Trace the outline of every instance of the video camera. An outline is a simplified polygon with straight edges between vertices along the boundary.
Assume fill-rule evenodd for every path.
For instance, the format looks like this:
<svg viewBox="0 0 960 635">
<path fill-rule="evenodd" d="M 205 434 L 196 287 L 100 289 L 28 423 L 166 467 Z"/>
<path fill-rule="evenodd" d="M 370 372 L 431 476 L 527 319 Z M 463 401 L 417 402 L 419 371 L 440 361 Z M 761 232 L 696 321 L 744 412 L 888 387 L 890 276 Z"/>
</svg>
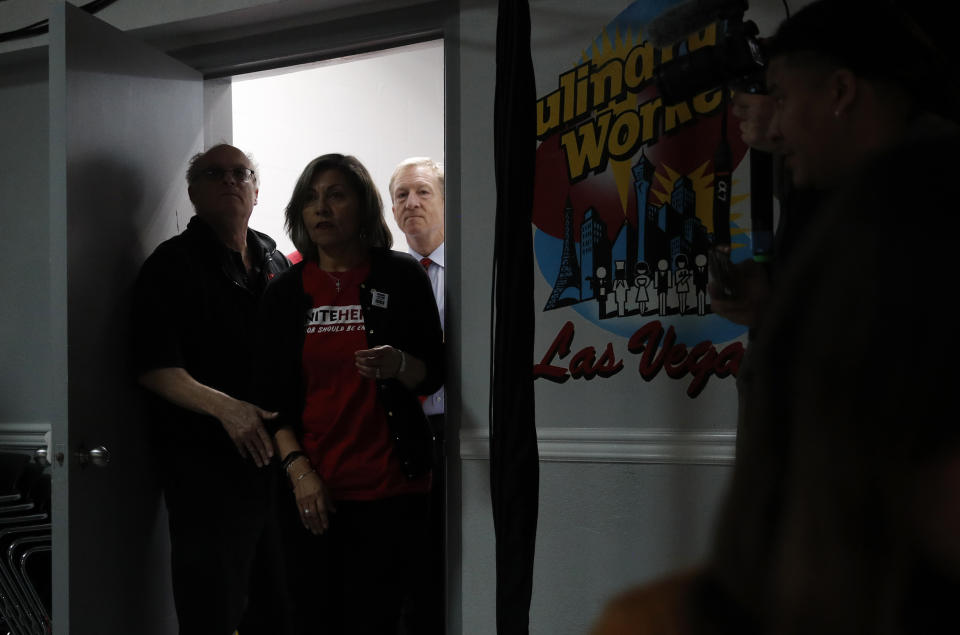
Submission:
<svg viewBox="0 0 960 635">
<path fill-rule="evenodd" d="M 755 23 L 742 19 L 748 7 L 746 0 L 687 0 L 664 12 L 648 25 L 649 39 L 657 46 L 671 46 L 690 34 L 714 23 L 718 24 L 717 43 L 679 56 L 658 66 L 653 73 L 664 105 L 674 105 L 709 89 L 722 86 L 745 92 L 764 93 L 764 75 L 766 60 Z"/>
<path fill-rule="evenodd" d="M 714 244 L 730 246 L 731 240 L 730 216 L 733 163 L 732 151 L 727 138 L 727 89 L 757 93 L 765 92 L 766 57 L 754 23 L 743 19 L 748 6 L 746 0 L 687 0 L 672 7 L 648 24 L 648 40 L 661 48 L 675 45 L 691 34 L 716 23 L 718 31 L 716 44 L 697 49 L 658 66 L 654 76 L 664 105 L 674 105 L 712 88 L 723 88 L 720 123 L 721 134 L 714 156 L 714 199 L 713 204 Z M 750 148 L 750 199 L 751 241 L 755 259 L 760 260 L 772 258 L 774 245 L 772 170 L 772 155 Z"/>
</svg>

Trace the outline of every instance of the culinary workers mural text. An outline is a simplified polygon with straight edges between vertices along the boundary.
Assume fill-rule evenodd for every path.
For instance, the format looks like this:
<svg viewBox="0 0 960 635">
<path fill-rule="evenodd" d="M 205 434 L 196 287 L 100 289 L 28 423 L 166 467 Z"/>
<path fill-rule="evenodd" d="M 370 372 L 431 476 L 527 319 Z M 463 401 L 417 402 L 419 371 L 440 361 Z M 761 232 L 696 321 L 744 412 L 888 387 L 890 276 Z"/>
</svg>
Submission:
<svg viewBox="0 0 960 635">
<path fill-rule="evenodd" d="M 675 2 L 635 2 L 614 18 L 590 43 L 570 43 L 570 67 L 556 76 L 555 89 L 537 97 L 538 146 L 533 217 L 535 257 L 539 271 L 537 306 L 544 314 L 538 324 L 535 376 L 542 392 L 545 382 L 591 381 L 632 373 L 635 382 L 649 390 L 673 390 L 663 384 L 680 382 L 687 397 L 696 399 L 711 381 L 725 381 L 732 386 L 744 352 L 745 329 L 711 313 L 706 252 L 714 241 L 717 223 L 729 223 L 734 261 L 750 256 L 749 184 L 743 176 L 747 149 L 740 138 L 736 120 L 729 116 L 726 124 L 734 175 L 730 192 L 718 191 L 714 155 L 720 142 L 725 104 L 719 88 L 708 90 L 672 106 L 663 104 L 653 75 L 659 64 L 717 42 L 716 25 L 691 34 L 674 45 L 655 47 L 645 36 L 645 25 Z M 729 216 L 715 221 L 714 196 L 729 196 Z M 586 323 L 592 324 L 589 342 L 580 337 Z"/>
</svg>

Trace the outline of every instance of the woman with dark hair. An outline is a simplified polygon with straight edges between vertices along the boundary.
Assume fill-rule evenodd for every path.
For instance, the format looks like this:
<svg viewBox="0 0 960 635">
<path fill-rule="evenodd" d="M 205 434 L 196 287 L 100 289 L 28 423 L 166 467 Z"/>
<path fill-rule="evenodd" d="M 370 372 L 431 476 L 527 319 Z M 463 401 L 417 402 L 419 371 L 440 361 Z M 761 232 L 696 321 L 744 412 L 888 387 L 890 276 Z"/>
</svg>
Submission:
<svg viewBox="0 0 960 635">
<path fill-rule="evenodd" d="M 409 255 L 389 250 L 393 241 L 383 219 L 381 198 L 366 168 L 354 157 L 329 153 L 314 160 L 302 172 L 286 209 L 286 229 L 304 260 L 271 282 L 265 294 L 261 314 L 262 350 L 271 351 L 261 363 L 262 406 L 278 413 L 274 435 L 282 468 L 293 493 L 286 506 L 288 570 L 300 633 L 395 633 L 406 584 L 418 566 L 426 524 L 431 462 L 431 434 L 417 396 L 431 394 L 442 384 L 442 331 L 429 280 L 421 265 Z"/>
</svg>

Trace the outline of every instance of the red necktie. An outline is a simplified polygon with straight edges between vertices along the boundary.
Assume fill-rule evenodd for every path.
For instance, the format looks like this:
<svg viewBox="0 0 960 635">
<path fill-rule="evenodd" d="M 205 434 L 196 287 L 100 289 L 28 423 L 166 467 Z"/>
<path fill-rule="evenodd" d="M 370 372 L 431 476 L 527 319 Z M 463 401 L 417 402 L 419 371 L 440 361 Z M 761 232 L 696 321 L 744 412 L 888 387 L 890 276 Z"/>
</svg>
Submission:
<svg viewBox="0 0 960 635">
<path fill-rule="evenodd" d="M 420 260 L 421 265 L 424 267 L 425 271 L 428 270 L 430 265 L 432 261 L 429 257 L 425 257 Z M 421 404 L 425 402 L 428 397 L 420 395 L 418 398 Z"/>
</svg>

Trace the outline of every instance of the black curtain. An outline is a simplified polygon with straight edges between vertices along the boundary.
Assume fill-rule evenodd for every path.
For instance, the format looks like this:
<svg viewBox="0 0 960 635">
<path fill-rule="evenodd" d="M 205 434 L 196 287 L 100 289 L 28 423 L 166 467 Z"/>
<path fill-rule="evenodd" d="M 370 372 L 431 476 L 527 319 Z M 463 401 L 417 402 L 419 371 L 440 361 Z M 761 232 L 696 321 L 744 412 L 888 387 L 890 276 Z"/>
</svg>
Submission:
<svg viewBox="0 0 960 635">
<path fill-rule="evenodd" d="M 538 508 L 539 464 L 535 424 L 532 368 L 534 327 L 532 213 L 536 143 L 535 134 L 535 83 L 530 47 L 530 18 L 528 0 L 500 0 L 498 14 L 494 135 L 497 200 L 493 274 L 490 424 L 491 495 L 496 542 L 496 611 L 498 635 L 526 635 L 528 631 Z"/>
</svg>

